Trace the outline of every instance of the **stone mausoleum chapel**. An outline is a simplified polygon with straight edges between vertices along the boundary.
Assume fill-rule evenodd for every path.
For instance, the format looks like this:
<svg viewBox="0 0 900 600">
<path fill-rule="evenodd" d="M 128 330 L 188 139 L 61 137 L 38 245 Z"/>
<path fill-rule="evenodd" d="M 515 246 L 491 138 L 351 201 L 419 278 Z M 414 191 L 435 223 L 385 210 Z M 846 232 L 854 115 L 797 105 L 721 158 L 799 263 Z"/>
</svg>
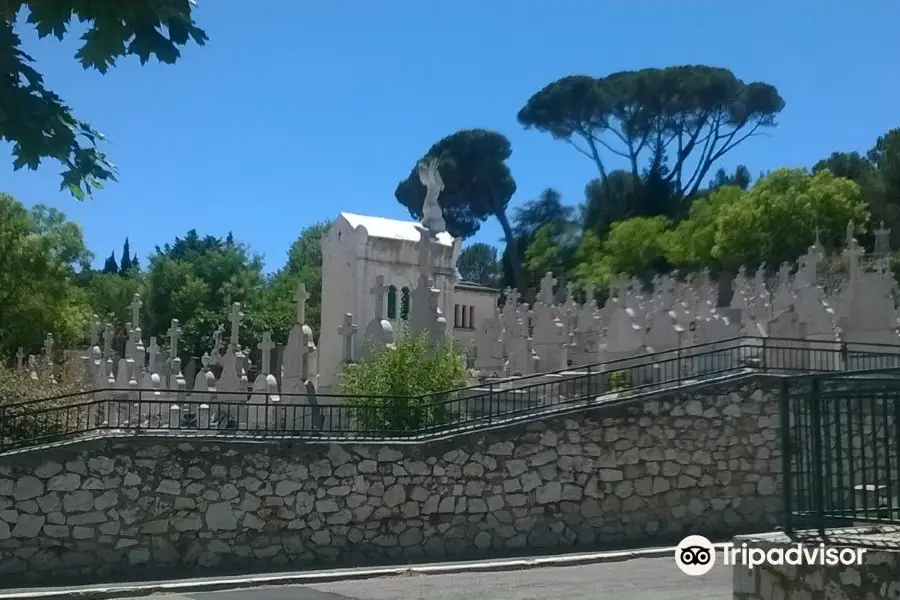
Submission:
<svg viewBox="0 0 900 600">
<path fill-rule="evenodd" d="M 461 239 L 455 239 L 447 232 L 437 233 L 425 252 L 420 241 L 424 229 L 420 223 L 341 212 L 322 240 L 322 291 L 321 330 L 319 342 L 320 372 L 319 385 L 324 388 L 333 385 L 344 354 L 343 338 L 340 332 L 346 313 L 352 314 L 360 333 L 352 338 L 353 356 L 360 356 L 366 343 L 363 328 L 375 319 L 387 319 L 397 332 L 402 322 L 410 319 L 417 297 L 415 293 L 423 268 L 427 266 L 432 288 L 439 290 L 438 305 L 447 322 L 447 329 L 467 348 L 473 349 L 479 322 L 494 316 L 500 292 L 493 288 L 461 281 L 456 266 L 461 247 Z"/>
</svg>

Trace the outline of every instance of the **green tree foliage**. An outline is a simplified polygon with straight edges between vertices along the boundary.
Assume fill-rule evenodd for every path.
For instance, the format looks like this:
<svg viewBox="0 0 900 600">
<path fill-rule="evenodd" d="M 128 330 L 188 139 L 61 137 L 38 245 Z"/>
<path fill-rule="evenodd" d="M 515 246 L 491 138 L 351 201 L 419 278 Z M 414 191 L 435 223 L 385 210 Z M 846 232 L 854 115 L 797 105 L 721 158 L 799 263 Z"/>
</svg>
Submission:
<svg viewBox="0 0 900 600">
<path fill-rule="evenodd" d="M 123 276 L 127 275 L 129 271 L 133 266 L 132 260 L 130 252 L 130 246 L 128 238 L 126 237 L 123 247 L 122 256 L 119 267 L 119 273 Z"/>
<path fill-rule="evenodd" d="M 394 349 L 372 348 L 369 358 L 347 367 L 342 375 L 340 386 L 343 394 L 355 396 L 354 404 L 361 425 L 367 430 L 386 432 L 405 432 L 419 430 L 445 423 L 452 406 L 453 395 L 437 393 L 464 387 L 468 380 L 462 352 L 458 344 L 449 338 L 436 346 L 429 343 L 427 332 L 412 337 L 406 328 L 401 328 Z"/>
<path fill-rule="evenodd" d="M 322 258 L 321 241 L 330 226 L 331 222 L 320 222 L 304 228 L 288 250 L 287 264 L 270 278 L 261 298 L 260 304 L 265 320 L 273 329 L 273 339 L 285 343 L 288 334 L 296 320 L 296 305 L 295 296 L 299 283 L 303 282 L 309 295 L 306 313 L 306 321 L 317 335 L 320 331 L 322 274 Z"/>
<path fill-rule="evenodd" d="M 813 166 L 812 171 L 814 173 L 827 169 L 836 176 L 845 178 L 860 184 L 866 181 L 875 174 L 875 170 L 874 166 L 866 157 L 862 156 L 857 152 L 846 153 L 834 152 L 826 159 L 820 160 Z"/>
<path fill-rule="evenodd" d="M 861 232 L 870 212 L 861 197 L 859 186 L 850 180 L 837 177 L 826 169 L 812 175 L 803 170 L 779 169 L 759 180 L 746 192 L 734 187 L 725 187 L 715 191 L 707 198 L 696 202 L 692 207 L 690 217 L 678 225 L 668 238 L 668 257 L 675 264 L 695 267 L 713 264 L 730 270 L 742 265 L 753 268 L 764 262 L 770 266 L 798 259 L 815 239 L 815 231 L 819 230 L 822 243 L 829 249 L 840 248 L 848 222 L 852 221 Z"/>
<path fill-rule="evenodd" d="M 115 255 L 114 250 L 106 260 L 103 267 L 102 272 L 109 274 L 115 274 L 119 272 L 119 267 Z"/>
<path fill-rule="evenodd" d="M 477 283 L 488 286 L 495 286 L 499 284 L 500 267 L 497 249 L 489 244 L 479 242 L 471 244 L 461 250 L 457 263 L 457 268 L 463 280 Z"/>
<path fill-rule="evenodd" d="M 87 29 L 81 36 L 82 43 L 75 56 L 83 67 L 105 73 L 122 57 L 137 56 L 143 65 L 154 55 L 160 62 L 172 64 L 180 57 L 180 47 L 192 40 L 199 45 L 205 44 L 208 35 L 195 25 L 192 16 L 193 4 L 192 0 L 130 0 L 126 2 L 93 2 L 85 0 L 9 0 L 0 6 L 3 19 L 0 29 L 0 75 L 5 79 L 0 91 L 0 137 L 13 145 L 14 167 L 36 169 L 45 158 L 59 161 L 64 167 L 61 186 L 81 200 L 104 181 L 115 179 L 113 167 L 97 145 L 104 137 L 87 123 L 76 118 L 61 97 L 45 87 L 43 77 L 34 67 L 34 59 L 21 49 L 21 39 L 15 30 L 20 27 L 34 27 L 41 39 L 51 35 L 62 41 L 75 21 Z"/>
<path fill-rule="evenodd" d="M 654 274 L 668 269 L 665 255 L 670 223 L 665 217 L 637 217 L 624 221 L 613 223 L 607 236 L 603 239 L 589 231 L 582 239 L 577 251 L 577 265 L 575 275 L 578 280 L 604 286 L 619 275 L 639 276 L 648 280 Z"/>
<path fill-rule="evenodd" d="M 752 176 L 745 165 L 740 165 L 730 174 L 723 168 L 718 169 L 712 180 L 709 183 L 708 190 L 712 191 L 727 186 L 737 187 L 742 190 L 748 190 L 752 182 Z"/>
<path fill-rule="evenodd" d="M 566 275 L 571 261 L 571 256 L 575 247 L 567 243 L 560 234 L 558 225 L 550 223 L 540 228 L 527 246 L 525 254 L 525 264 L 526 272 L 530 282 L 537 282 L 546 272 L 552 272 L 559 275 Z"/>
<path fill-rule="evenodd" d="M 585 231 L 593 232 L 601 236 L 606 234 L 613 222 L 624 220 L 631 216 L 631 208 L 639 203 L 637 197 L 643 188 L 641 180 L 636 181 L 628 171 L 622 170 L 614 170 L 608 174 L 606 179 L 593 179 L 585 187 L 585 201 L 582 207 L 583 225 Z"/>
<path fill-rule="evenodd" d="M 508 248 L 512 248 L 512 268 L 517 286 L 524 291 L 525 281 L 516 241 L 506 212 L 507 206 L 516 190 L 516 184 L 506 163 L 513 151 L 508 139 L 500 133 L 481 129 L 459 130 L 439 141 L 415 164 L 437 159 L 444 187 L 439 199 L 448 230 L 453 236 L 465 239 L 475 234 L 483 221 L 492 216 L 496 217 L 503 229 Z M 416 165 L 408 177 L 399 183 L 395 193 L 396 199 L 408 209 L 413 218 L 421 219 L 426 189 L 419 179 Z"/>
<path fill-rule="evenodd" d="M 547 269 L 540 271 L 537 264 L 551 255 L 559 257 L 548 261 L 554 264 L 561 262 L 568 265 L 573 251 L 577 243 L 576 239 L 580 229 L 575 218 L 575 207 L 564 204 L 561 196 L 555 189 L 547 188 L 535 199 L 527 202 L 521 207 L 515 210 L 512 221 L 513 225 L 513 234 L 517 241 L 516 249 L 519 253 L 520 259 L 526 267 L 525 274 L 528 288 L 534 288 Z M 508 284 L 513 282 L 511 264 L 509 260 L 510 249 L 508 245 L 502 260 L 504 270 L 505 280 Z M 537 242 L 541 245 L 537 248 L 531 251 L 531 266 L 527 265 L 530 247 Z M 560 275 L 564 271 L 554 270 Z"/>
<path fill-rule="evenodd" d="M 5 360 L 14 354 L 18 346 L 23 346 L 27 352 L 37 352 L 46 333 L 52 333 L 59 346 L 68 345 L 80 340 L 88 321 L 90 312 L 85 298 L 75 283 L 79 270 L 88 268 L 92 256 L 84 245 L 81 226 L 66 219 L 65 214 L 40 204 L 29 210 L 9 195 L 0 193 L 0 354 Z"/>
<path fill-rule="evenodd" d="M 190 230 L 184 238 L 179 238 L 161 248 L 157 246 L 147 269 L 148 296 L 147 300 L 148 328 L 152 335 L 165 336 L 172 318 L 178 318 L 183 332 L 183 354 L 199 356 L 210 348 L 214 332 L 220 324 L 228 322 L 229 303 L 239 302 L 246 307 L 240 343 L 245 347 L 254 346 L 267 326 L 258 310 L 259 300 L 264 283 L 262 259 L 247 247 L 229 238 L 225 240 L 211 236 L 201 238 L 195 230 Z"/>
<path fill-rule="evenodd" d="M 707 267 L 718 273 L 720 266 L 713 253 L 716 242 L 717 223 L 720 216 L 727 207 L 741 202 L 747 194 L 739 188 L 732 186 L 723 186 L 692 203 L 688 217 L 677 225 L 667 241 L 667 256 L 672 263 L 690 270 L 699 270 Z"/>
<path fill-rule="evenodd" d="M 92 312 L 111 324 L 124 336 L 124 324 L 132 320 L 132 314 L 129 308 L 135 293 L 140 293 L 143 299 L 147 297 L 146 281 L 141 277 L 122 277 L 115 273 L 101 272 L 89 273 L 81 285 L 87 297 Z M 149 332 L 146 322 L 141 323 L 142 333 L 146 342 Z M 156 331 L 153 335 L 160 333 Z"/>
<path fill-rule="evenodd" d="M 568 76 L 550 84 L 532 96 L 518 114 L 520 124 L 549 134 L 570 144 L 597 165 L 606 202 L 612 202 L 616 195 L 608 167 L 611 160 L 625 160 L 632 180 L 631 191 L 637 194 L 646 206 L 633 208 L 633 214 L 616 214 L 615 207 L 593 210 L 610 213 L 611 220 L 633 216 L 673 215 L 678 207 L 662 210 L 665 203 L 680 202 L 698 191 L 713 165 L 729 152 L 761 129 L 776 126 L 775 118 L 785 105 L 775 86 L 760 82 L 744 83 L 727 69 L 696 65 L 620 72 L 601 78 L 586 76 Z"/>
</svg>

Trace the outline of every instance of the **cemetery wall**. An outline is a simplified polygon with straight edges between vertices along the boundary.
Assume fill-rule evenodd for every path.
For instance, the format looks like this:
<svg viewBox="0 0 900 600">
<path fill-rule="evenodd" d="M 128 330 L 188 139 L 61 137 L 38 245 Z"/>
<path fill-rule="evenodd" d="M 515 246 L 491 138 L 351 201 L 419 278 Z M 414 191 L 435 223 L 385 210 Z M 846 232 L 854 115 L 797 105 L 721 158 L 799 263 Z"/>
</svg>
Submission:
<svg viewBox="0 0 900 600">
<path fill-rule="evenodd" d="M 94 439 L 0 455 L 0 576 L 5 586 L 62 581 L 197 576 L 235 572 L 469 558 L 525 552 L 677 541 L 689 533 L 719 538 L 741 532 L 771 530 L 780 510 L 777 394 L 751 379 L 699 393 L 580 411 L 540 421 L 416 444 L 323 444 L 284 441 L 248 442 L 162 438 Z"/>
</svg>

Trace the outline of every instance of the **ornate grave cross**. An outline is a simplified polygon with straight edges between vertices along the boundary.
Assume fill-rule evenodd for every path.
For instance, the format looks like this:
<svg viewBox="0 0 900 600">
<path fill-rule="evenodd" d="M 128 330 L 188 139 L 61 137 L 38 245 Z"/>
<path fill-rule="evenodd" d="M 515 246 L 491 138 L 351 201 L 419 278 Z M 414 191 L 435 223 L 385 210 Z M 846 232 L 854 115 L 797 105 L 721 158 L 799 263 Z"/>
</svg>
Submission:
<svg viewBox="0 0 900 600">
<path fill-rule="evenodd" d="M 261 374 L 266 375 L 270 374 L 271 360 L 271 353 L 275 346 L 274 342 L 272 341 L 271 332 L 268 331 L 263 333 L 261 342 L 257 345 L 262 354 L 261 367 Z"/>
<path fill-rule="evenodd" d="M 132 323 L 135 330 L 139 328 L 140 310 L 143 304 L 140 298 L 140 294 L 135 293 L 132 301 L 129 306 L 132 312 Z"/>
<path fill-rule="evenodd" d="M 343 336 L 343 359 L 346 363 L 352 361 L 353 347 L 352 338 L 358 330 L 358 325 L 353 323 L 354 319 L 352 313 L 345 313 L 344 318 L 344 323 L 340 326 L 338 331 L 339 335 Z"/>
<path fill-rule="evenodd" d="M 170 347 L 170 359 L 174 361 L 178 356 L 178 344 L 179 338 L 182 333 L 182 331 L 179 326 L 179 319 L 172 319 L 170 327 L 167 333 L 169 335 Z"/>
<path fill-rule="evenodd" d="M 98 345 L 101 323 L 98 315 L 93 314 L 91 320 L 89 332 L 89 342 L 91 347 Z"/>
<path fill-rule="evenodd" d="M 305 324 L 305 317 L 306 303 L 310 296 L 306 289 L 305 284 L 301 282 L 298 285 L 294 298 L 296 302 L 296 323 L 301 325 Z"/>
<path fill-rule="evenodd" d="M 54 342 L 52 334 L 48 333 L 46 336 L 43 348 L 47 362 L 52 362 L 52 353 Z"/>
<path fill-rule="evenodd" d="M 103 340 L 104 346 L 103 355 L 104 359 L 110 358 L 112 351 L 112 345 L 114 334 L 114 328 L 111 323 L 107 323 L 104 328 L 103 336 Z"/>
<path fill-rule="evenodd" d="M 19 346 L 16 354 L 17 364 L 17 369 L 21 370 L 23 367 L 25 355 L 23 347 Z"/>
<path fill-rule="evenodd" d="M 377 319 L 382 319 L 385 317 L 384 306 L 384 295 L 388 288 L 384 284 L 384 275 L 377 275 L 375 279 L 375 283 L 370 292 L 375 298 L 375 314 Z"/>
<path fill-rule="evenodd" d="M 547 305 L 553 305 L 554 286 L 557 284 L 557 279 L 553 277 L 552 272 L 547 272 L 540 282 L 541 292 L 541 302 Z"/>
<path fill-rule="evenodd" d="M 151 374 L 158 372 L 158 362 L 159 348 L 156 336 L 152 336 L 150 339 L 150 344 L 148 348 L 149 361 L 148 368 Z"/>
<path fill-rule="evenodd" d="M 239 340 L 239 329 L 241 318 L 245 315 L 240 311 L 241 304 L 236 302 L 232 304 L 229 317 L 231 324 L 231 331 L 230 348 L 237 352 L 239 348 L 238 346 Z"/>
</svg>

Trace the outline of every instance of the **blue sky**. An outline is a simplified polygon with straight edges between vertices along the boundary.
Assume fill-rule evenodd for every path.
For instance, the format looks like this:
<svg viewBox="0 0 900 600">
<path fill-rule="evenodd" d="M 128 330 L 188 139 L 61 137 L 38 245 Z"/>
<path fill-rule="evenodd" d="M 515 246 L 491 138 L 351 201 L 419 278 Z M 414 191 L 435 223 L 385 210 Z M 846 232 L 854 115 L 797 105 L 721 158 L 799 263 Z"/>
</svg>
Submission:
<svg viewBox="0 0 900 600">
<path fill-rule="evenodd" d="M 600 76 L 622 70 L 700 63 L 730 68 L 744 81 L 763 80 L 777 85 L 787 105 L 770 137 L 753 139 L 726 157 L 723 166 L 745 163 L 753 173 L 782 166 L 808 166 L 835 150 L 867 150 L 878 135 L 900 124 L 900 36 L 896 35 L 900 3 L 874 0 L 848 1 L 602 0 L 462 0 L 455 2 L 335 0 L 202 0 L 196 17 L 211 39 L 205 47 L 189 47 L 174 67 L 126 59 L 106 75 L 83 71 L 73 58 L 78 39 L 40 41 L 26 28 L 21 31 L 49 86 L 110 139 L 105 149 L 119 169 L 119 179 L 82 204 L 59 190 L 59 166 L 49 162 L 36 172 L 13 172 L 8 159 L 0 161 L 2 188 L 28 205 L 43 203 L 59 208 L 82 225 L 98 265 L 114 249 L 118 258 L 125 235 L 144 263 L 151 249 L 195 227 L 202 234 L 223 236 L 229 231 L 263 255 L 270 271 L 284 263 L 286 250 L 305 225 L 336 216 L 340 210 L 403 219 L 410 217 L 392 196 L 396 185 L 434 141 L 458 129 L 480 127 L 495 129 L 510 137 L 514 152 L 509 164 L 519 188 L 510 206 L 519 205 L 552 186 L 571 204 L 581 202 L 585 183 L 595 176 L 595 166 L 568 146 L 541 133 L 522 130 L 514 117 L 531 94 L 563 75 L 578 73 Z M 500 228 L 492 219 L 474 239 L 502 246 Z"/>
</svg>

